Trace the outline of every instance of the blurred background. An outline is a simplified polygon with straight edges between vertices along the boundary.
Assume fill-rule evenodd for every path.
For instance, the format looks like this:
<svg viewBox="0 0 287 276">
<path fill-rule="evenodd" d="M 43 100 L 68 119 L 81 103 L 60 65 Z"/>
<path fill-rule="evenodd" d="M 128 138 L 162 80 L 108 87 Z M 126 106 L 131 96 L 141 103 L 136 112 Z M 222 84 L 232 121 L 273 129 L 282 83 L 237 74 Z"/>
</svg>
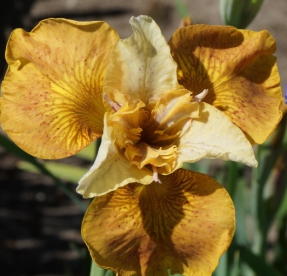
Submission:
<svg viewBox="0 0 287 276">
<path fill-rule="evenodd" d="M 44 163 L 28 156 L 12 144 L 0 129 L 0 276 L 37 275 L 89 275 L 90 261 L 87 251 L 80 235 L 81 220 L 89 202 L 76 195 L 75 189 L 77 181 L 94 160 L 95 145 L 92 145 L 76 156 L 61 160 L 57 163 L 51 162 Z M 19 27 L 29 31 L 42 19 L 52 17 L 60 17 L 83 21 L 98 20 L 105 21 L 115 28 L 122 38 L 130 36 L 132 32 L 128 22 L 131 16 L 143 14 L 151 16 L 158 24 L 167 40 L 179 26 L 181 19 L 177 1 L 169 0 L 136 0 L 130 1 L 116 0 L 0 0 L 0 72 L 2 81 L 6 68 L 4 55 L 6 42 L 12 30 Z M 230 191 L 242 218 L 238 218 L 241 225 L 236 239 L 236 243 L 225 257 L 215 275 L 220 276 L 258 275 L 262 276 L 287 275 L 287 231 L 287 216 L 283 207 L 277 205 L 270 212 L 274 215 L 263 231 L 265 236 L 264 245 L 258 249 L 255 240 L 256 227 L 252 223 L 252 207 L 248 205 L 257 195 L 252 186 L 254 173 L 241 165 L 205 162 L 192 168 L 212 175 L 227 186 L 239 181 L 245 191 Z M 277 61 L 281 78 L 281 85 L 284 92 L 287 81 L 287 0 L 264 0 L 258 14 L 247 28 L 253 30 L 267 29 L 277 40 Z M 265 178 L 271 177 L 280 159 L 282 177 L 280 189 L 270 194 L 277 182 L 271 181 L 261 188 L 266 200 L 273 199 L 280 193 L 279 203 L 283 205 L 287 182 L 286 172 L 286 119 L 282 124 L 281 131 L 267 146 L 267 150 L 261 157 L 263 161 L 267 159 L 272 150 L 274 162 L 266 166 L 270 169 Z M 183 2 L 194 23 L 201 23 L 215 25 L 224 24 L 220 16 L 219 0 L 187 0 Z M 255 257 L 254 262 L 260 264 L 265 273 L 261 274 L 244 259 Z M 277 217 L 279 208 L 281 213 L 279 223 Z M 69 166 L 75 166 L 72 173 Z M 255 210 L 255 216 L 259 215 Z M 245 249 L 250 250 L 246 254 Z"/>
</svg>

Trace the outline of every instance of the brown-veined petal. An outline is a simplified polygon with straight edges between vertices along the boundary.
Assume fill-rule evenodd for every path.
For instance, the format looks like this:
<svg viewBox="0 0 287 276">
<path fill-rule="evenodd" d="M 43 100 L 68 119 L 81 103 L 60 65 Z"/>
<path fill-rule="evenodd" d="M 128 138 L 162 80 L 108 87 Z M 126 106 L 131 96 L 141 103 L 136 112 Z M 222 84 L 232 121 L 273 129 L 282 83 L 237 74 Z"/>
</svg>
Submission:
<svg viewBox="0 0 287 276">
<path fill-rule="evenodd" d="M 60 158 L 74 154 L 92 141 L 101 136 L 103 129 L 103 115 L 105 111 L 102 101 L 103 78 L 108 64 L 112 46 L 118 39 L 117 33 L 107 24 L 103 22 L 79 22 L 63 19 L 48 19 L 42 21 L 29 33 L 17 28 L 11 35 L 6 48 L 6 59 L 9 65 L 5 78 L 2 84 L 1 115 L 2 127 L 15 143 L 32 155 L 43 158 Z"/>
<path fill-rule="evenodd" d="M 270 134 L 276 127 L 282 116 L 280 109 L 283 101 L 280 85 L 280 81 L 276 63 L 275 65 L 276 58 L 272 55 L 276 48 L 274 39 L 267 31 L 255 32 L 244 30 L 238 30 L 234 27 L 220 26 L 195 25 L 177 30 L 169 42 L 172 54 L 178 65 L 178 75 L 179 83 L 196 94 L 200 93 L 204 89 L 208 89 L 208 94 L 203 100 L 213 105 L 225 113 L 232 121 L 235 124 L 243 130 L 252 143 L 263 143 Z"/>
<path fill-rule="evenodd" d="M 167 276 L 167 269 L 170 269 L 172 274 L 179 273 L 188 276 L 199 275 L 204 276 L 211 275 L 218 263 L 219 258 L 228 247 L 232 239 L 235 228 L 234 208 L 232 201 L 224 188 L 213 179 L 206 175 L 180 169 L 170 175 L 161 177 L 163 184 L 154 183 L 146 186 L 135 183 L 130 184 L 106 195 L 94 199 L 84 218 L 82 226 L 82 235 L 88 247 L 94 261 L 100 266 L 114 270 L 121 276 L 128 276 L 132 275 L 143 276 L 156 275 Z"/>
<path fill-rule="evenodd" d="M 134 32 L 130 38 L 119 40 L 115 46 L 112 53 L 110 62 L 105 79 L 104 92 L 108 94 L 116 89 L 122 93 L 130 95 L 132 99 L 139 99 L 147 104 L 149 99 L 153 96 L 161 92 L 173 89 L 178 86 L 176 70 L 177 66 L 171 56 L 169 47 L 158 26 L 150 17 L 146 16 L 131 17 L 130 23 Z"/>
</svg>

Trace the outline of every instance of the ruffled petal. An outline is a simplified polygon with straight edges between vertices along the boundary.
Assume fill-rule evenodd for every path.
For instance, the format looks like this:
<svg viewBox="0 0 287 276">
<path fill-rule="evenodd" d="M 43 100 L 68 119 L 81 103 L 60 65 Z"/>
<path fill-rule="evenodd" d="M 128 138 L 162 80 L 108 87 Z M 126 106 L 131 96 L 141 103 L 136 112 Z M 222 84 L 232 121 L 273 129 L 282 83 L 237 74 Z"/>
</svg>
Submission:
<svg viewBox="0 0 287 276">
<path fill-rule="evenodd" d="M 185 162 L 195 162 L 203 158 L 215 158 L 225 160 L 230 160 L 243 163 L 253 167 L 257 166 L 257 162 L 255 158 L 252 146 L 243 133 L 243 132 L 230 121 L 227 116 L 214 107 L 206 103 L 200 103 L 199 119 L 193 119 L 189 129 L 185 133 L 179 140 L 176 144 L 178 144 L 179 158 L 178 162 L 180 166 Z"/>
<path fill-rule="evenodd" d="M 125 94 L 130 95 L 132 99 L 139 99 L 144 102 L 147 103 L 150 98 L 158 93 L 176 88 L 178 85 L 176 71 L 177 66 L 171 56 L 169 47 L 158 26 L 150 17 L 147 16 L 131 17 L 130 23 L 134 32 L 130 38 L 118 41 L 114 48 L 111 58 L 111 62 L 107 70 L 105 80 L 104 93 L 108 94 L 116 89 Z"/>
<path fill-rule="evenodd" d="M 39 23 L 30 33 L 17 28 L 11 35 L 7 45 L 6 56 L 9 67 L 2 85 L 2 97 L 1 102 L 2 110 L 1 119 L 3 128 L 13 141 L 30 154 L 42 158 L 60 158 L 74 154 L 94 140 L 102 135 L 103 127 L 103 115 L 105 111 L 102 101 L 103 78 L 109 61 L 111 49 L 118 37 L 117 33 L 104 22 L 79 22 L 62 19 L 48 19 Z"/>
<path fill-rule="evenodd" d="M 163 184 L 154 183 L 146 186 L 135 183 L 130 184 L 106 195 L 94 199 L 84 218 L 82 226 L 82 235 L 88 247 L 94 261 L 100 266 L 114 270 L 120 276 L 143 275 L 158 275 L 167 276 L 167 270 L 170 269 L 172 274 L 179 273 L 189 276 L 198 275 L 211 275 L 218 263 L 220 257 L 228 247 L 232 239 L 235 228 L 234 208 L 232 201 L 224 188 L 213 179 L 206 175 L 180 169 L 168 176 L 162 177 Z"/>
<path fill-rule="evenodd" d="M 177 30 L 169 42 L 173 56 L 178 65 L 178 73 L 179 83 L 196 94 L 200 93 L 204 89 L 208 89 L 208 95 L 203 100 L 213 105 L 225 113 L 232 121 L 235 124 L 243 130 L 252 143 L 263 143 L 270 134 L 276 127 L 282 116 L 280 109 L 283 102 L 278 71 L 275 63 L 276 58 L 272 55 L 276 48 L 274 39 L 267 31 L 255 32 L 244 30 L 238 30 L 234 27 L 220 26 L 195 25 Z"/>
<path fill-rule="evenodd" d="M 83 195 L 84 198 L 89 198 L 103 195 L 118 188 L 133 182 L 138 182 L 142 184 L 150 184 L 153 180 L 153 175 L 152 171 L 146 168 L 139 169 L 137 166 L 131 164 L 115 145 L 114 140 L 111 134 L 112 128 L 107 126 L 106 121 L 107 121 L 108 113 L 105 114 L 105 126 L 101 144 L 95 162 L 88 172 L 82 177 L 77 188 L 77 192 Z"/>
</svg>

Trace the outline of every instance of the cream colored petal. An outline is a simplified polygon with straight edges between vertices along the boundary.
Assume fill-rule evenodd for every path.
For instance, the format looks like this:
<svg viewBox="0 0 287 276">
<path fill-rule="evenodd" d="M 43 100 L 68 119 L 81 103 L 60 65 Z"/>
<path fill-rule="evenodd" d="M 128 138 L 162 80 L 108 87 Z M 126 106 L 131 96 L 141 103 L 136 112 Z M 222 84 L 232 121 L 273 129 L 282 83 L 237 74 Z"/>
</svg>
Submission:
<svg viewBox="0 0 287 276">
<path fill-rule="evenodd" d="M 116 191 L 94 199 L 85 215 L 82 226 L 82 235 L 93 259 L 99 266 L 112 269 L 120 276 L 142 275 L 167 276 L 167 270 L 171 269 L 171 274 L 179 273 L 188 276 L 210 276 L 216 267 L 219 259 L 231 243 L 235 228 L 235 217 L 233 203 L 225 189 L 210 176 L 180 169 L 167 176 L 162 176 L 162 184 L 154 183 L 145 186 L 134 183 L 120 188 Z"/>
<path fill-rule="evenodd" d="M 200 108 L 199 119 L 194 119 L 191 124 L 190 128 L 186 132 L 179 140 L 178 144 L 179 156 L 179 166 L 181 166 L 183 162 L 195 162 L 203 158 L 215 158 L 225 160 L 230 160 L 242 163 L 253 167 L 257 166 L 257 162 L 255 158 L 252 146 L 241 130 L 230 121 L 229 118 L 214 107 L 206 103 L 200 103 Z"/>
<path fill-rule="evenodd" d="M 117 34 L 110 26 L 103 22 L 79 22 L 63 19 L 47 19 L 39 23 L 30 33 L 17 29 L 12 33 L 8 42 L 6 52 L 6 57 L 9 67 L 1 87 L 2 91 L 2 98 L 1 103 L 2 107 L 1 120 L 3 129 L 17 145 L 32 155 L 42 158 L 60 158 L 74 154 L 94 140 L 102 135 L 103 127 L 103 116 L 105 111 L 102 101 L 103 78 L 108 64 L 112 46 L 118 38 Z"/>
<path fill-rule="evenodd" d="M 111 58 L 111 62 L 107 70 L 105 81 L 104 92 L 108 94 L 116 89 L 123 93 L 129 94 L 132 99 L 139 99 L 147 103 L 149 98 L 161 92 L 173 89 L 177 86 L 176 64 L 171 57 L 169 47 L 158 26 L 150 17 L 147 16 L 131 17 L 130 22 L 134 32 L 130 38 L 118 41 L 114 48 Z"/>
<path fill-rule="evenodd" d="M 77 188 L 77 192 L 83 195 L 84 198 L 89 198 L 102 195 L 107 193 L 132 182 L 138 182 L 142 184 L 150 184 L 153 180 L 152 171 L 146 168 L 139 169 L 137 166 L 131 164 L 121 152 L 115 147 L 114 142 L 111 136 L 111 128 L 105 127 L 101 145 L 98 153 L 95 162 L 86 175 L 82 177 Z M 106 121 L 107 114 L 105 118 Z"/>
</svg>

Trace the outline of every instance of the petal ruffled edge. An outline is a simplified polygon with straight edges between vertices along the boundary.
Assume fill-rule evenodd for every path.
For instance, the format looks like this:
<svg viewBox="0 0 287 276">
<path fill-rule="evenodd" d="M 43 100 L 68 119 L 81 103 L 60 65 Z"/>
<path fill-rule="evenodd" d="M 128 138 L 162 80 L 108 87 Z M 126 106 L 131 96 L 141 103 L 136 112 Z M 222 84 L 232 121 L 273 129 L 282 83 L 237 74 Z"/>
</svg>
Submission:
<svg viewBox="0 0 287 276">
<path fill-rule="evenodd" d="M 113 270 L 122 276 L 141 275 L 154 275 L 155 272 L 163 276 L 167 275 L 167 269 L 171 269 L 171 274 L 178 273 L 189 276 L 196 275 L 211 275 L 218 263 L 219 258 L 227 249 L 231 243 L 235 228 L 235 213 L 233 203 L 225 189 L 213 179 L 205 175 L 181 169 L 163 178 L 163 184 L 154 183 L 144 186 L 136 183 L 130 184 L 104 196 L 95 198 L 87 211 L 82 224 L 82 236 L 87 245 L 93 259 L 99 266 Z"/>
<path fill-rule="evenodd" d="M 210 90 L 204 101 L 213 105 L 226 114 L 231 120 L 235 124 L 243 130 L 251 143 L 263 143 L 274 130 L 281 119 L 282 115 L 280 109 L 283 102 L 282 93 L 280 87 L 280 79 L 275 62 L 276 58 L 271 55 L 275 52 L 276 46 L 273 37 L 266 31 L 256 32 L 245 30 L 237 30 L 236 28 L 228 26 L 210 26 L 197 24 L 177 30 L 169 41 L 173 57 L 178 65 L 178 73 L 179 83 L 196 94 L 200 93 L 204 89 Z"/>
<path fill-rule="evenodd" d="M 102 135 L 103 125 L 103 117 L 105 110 L 102 100 L 103 79 L 113 45 L 118 39 L 117 33 L 105 22 L 80 22 L 63 19 L 47 19 L 40 22 L 30 33 L 17 29 L 12 33 L 7 44 L 6 57 L 9 67 L 2 84 L 1 113 L 1 123 L 4 130 L 17 145 L 32 155 L 45 159 L 62 158 L 74 154 Z"/>
<path fill-rule="evenodd" d="M 110 113 L 106 113 L 104 123 L 105 121 L 104 133 L 102 137 L 102 141 L 95 162 L 88 172 L 80 179 L 79 184 L 76 191 L 85 198 L 89 198 L 106 194 L 128 184 L 134 182 L 139 182 L 142 184 L 150 184 L 153 180 L 152 171 L 146 168 L 139 169 L 138 167 L 130 163 L 114 144 L 114 139 L 111 134 L 112 128 L 107 126 L 107 119 Z"/>
<path fill-rule="evenodd" d="M 129 38 L 118 41 L 113 50 L 110 63 L 106 75 L 104 89 L 104 93 L 108 94 L 116 89 L 122 93 L 127 94 L 133 99 L 139 99 L 147 104 L 150 98 L 161 92 L 171 90 L 178 86 L 176 70 L 177 66 L 170 53 L 170 49 L 158 26 L 152 18 L 142 15 L 143 16 L 133 17 L 129 20 L 133 30 L 133 35 Z"/>
</svg>

